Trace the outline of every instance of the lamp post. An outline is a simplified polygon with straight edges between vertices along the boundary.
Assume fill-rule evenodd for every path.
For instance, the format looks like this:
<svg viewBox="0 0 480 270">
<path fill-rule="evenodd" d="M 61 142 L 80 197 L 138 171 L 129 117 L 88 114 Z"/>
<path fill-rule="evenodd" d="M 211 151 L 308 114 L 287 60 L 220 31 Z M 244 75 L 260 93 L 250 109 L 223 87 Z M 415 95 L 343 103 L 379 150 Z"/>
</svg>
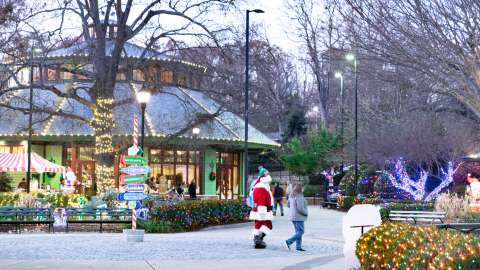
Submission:
<svg viewBox="0 0 480 270">
<path fill-rule="evenodd" d="M 344 164 L 343 148 L 344 142 L 344 100 L 343 81 L 343 74 L 340 72 L 336 72 L 334 77 L 340 80 L 340 100 L 341 106 L 340 104 L 341 115 L 341 119 L 340 123 L 341 127 L 340 134 L 341 138 L 342 152 L 341 171 L 343 174 Z"/>
<path fill-rule="evenodd" d="M 34 64 L 33 62 L 34 58 L 34 54 L 41 51 L 40 49 L 32 46 L 30 54 L 30 76 L 29 81 L 30 85 L 29 94 L 29 113 L 28 132 L 27 155 L 27 188 L 26 192 L 28 193 L 30 192 L 31 172 L 31 160 L 32 144 L 33 128 L 32 130 L 33 114 L 33 92 L 34 70 Z"/>
<path fill-rule="evenodd" d="M 264 11 L 260 9 L 255 9 L 253 10 L 246 10 L 246 31 L 245 36 L 246 34 L 245 58 L 245 103 L 244 120 L 245 124 L 244 145 L 244 186 L 244 190 L 245 196 L 247 195 L 248 179 L 248 131 L 249 97 L 249 16 L 250 12 L 259 13 L 264 13 Z"/>
<path fill-rule="evenodd" d="M 194 145 L 194 149 L 195 157 L 194 162 L 196 163 L 200 160 L 199 157 L 200 152 L 196 150 L 198 150 L 198 143 L 195 142 L 193 145 Z M 198 136 L 200 132 L 200 128 L 196 127 L 195 126 L 192 130 L 193 137 L 195 140 L 198 139 Z M 195 189 L 197 189 L 198 184 L 199 186 L 198 180 L 199 182 L 199 177 L 197 177 L 196 172 L 197 172 L 195 169 L 194 175 L 195 185 Z"/>
<path fill-rule="evenodd" d="M 145 114 L 146 106 L 149 101 L 151 94 L 148 90 L 142 90 L 137 93 L 137 99 L 141 106 L 142 121 L 141 126 L 141 142 L 142 156 L 144 156 L 144 149 L 145 129 Z"/>
<path fill-rule="evenodd" d="M 351 53 L 350 53 L 346 55 L 346 60 L 352 62 L 353 62 L 354 69 L 355 85 L 355 91 L 354 89 L 355 94 L 354 109 L 355 107 L 354 124 L 354 150 L 355 162 L 354 166 L 355 170 L 355 182 L 354 189 L 355 195 L 357 190 L 358 176 L 358 86 L 357 65 L 357 59 L 355 55 Z"/>
</svg>

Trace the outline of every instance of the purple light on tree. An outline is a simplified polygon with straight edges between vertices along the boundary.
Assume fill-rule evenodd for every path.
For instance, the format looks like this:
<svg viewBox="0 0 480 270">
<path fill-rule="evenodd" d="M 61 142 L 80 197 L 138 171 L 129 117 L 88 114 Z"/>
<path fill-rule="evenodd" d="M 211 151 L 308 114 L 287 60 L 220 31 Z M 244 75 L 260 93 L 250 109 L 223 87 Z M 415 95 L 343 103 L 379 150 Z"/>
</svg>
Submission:
<svg viewBox="0 0 480 270">
<path fill-rule="evenodd" d="M 453 169 L 453 162 L 449 162 L 447 172 L 441 169 L 441 173 L 438 177 L 441 181 L 440 183 L 434 190 L 427 194 L 426 187 L 426 183 L 429 176 L 429 173 L 422 169 L 420 171 L 418 180 L 415 180 L 409 176 L 405 167 L 403 160 L 400 159 L 395 162 L 395 168 L 393 172 L 388 172 L 388 177 L 390 182 L 393 186 L 399 190 L 405 191 L 411 195 L 417 201 L 421 200 L 428 201 L 435 199 L 442 190 L 453 182 L 453 176 L 455 172 L 459 166 Z"/>
</svg>

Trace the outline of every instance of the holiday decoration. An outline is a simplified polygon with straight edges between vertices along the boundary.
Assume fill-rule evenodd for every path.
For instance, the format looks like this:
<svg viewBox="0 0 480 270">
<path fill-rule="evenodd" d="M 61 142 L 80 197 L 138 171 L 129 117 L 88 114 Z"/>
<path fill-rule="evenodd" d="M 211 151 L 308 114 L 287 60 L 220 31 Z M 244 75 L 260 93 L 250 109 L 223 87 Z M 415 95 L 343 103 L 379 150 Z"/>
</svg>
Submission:
<svg viewBox="0 0 480 270">
<path fill-rule="evenodd" d="M 440 230 L 435 227 L 416 226 L 405 224 L 386 223 L 374 228 L 366 233 L 357 241 L 356 252 L 361 264 L 361 269 L 369 270 L 386 269 L 425 269 L 429 270 L 446 269 L 456 269 L 471 270 L 480 269 L 480 238 L 476 236 L 448 230 Z"/>
<path fill-rule="evenodd" d="M 456 170 L 453 167 L 453 163 L 449 161 L 447 171 L 446 173 L 442 167 L 441 174 L 438 178 L 442 181 L 434 190 L 427 194 L 426 188 L 426 184 L 429 174 L 424 170 L 420 168 L 418 179 L 414 179 L 408 174 L 403 160 L 401 159 L 396 161 L 393 172 L 384 172 L 387 174 L 390 184 L 399 190 L 406 192 L 412 196 L 416 200 L 421 200 L 430 201 L 438 196 L 438 195 L 442 190 L 453 182 L 453 176 Z"/>
<path fill-rule="evenodd" d="M 211 181 L 215 181 L 216 179 L 216 173 L 212 171 L 209 176 L 209 178 Z"/>
<path fill-rule="evenodd" d="M 97 105 L 93 112 L 93 117 L 91 121 L 91 125 L 95 132 L 95 155 L 97 160 L 95 172 L 97 181 L 98 189 L 100 193 L 104 193 L 114 186 L 114 180 L 113 157 L 114 151 L 113 146 L 112 131 L 114 127 L 113 113 L 114 103 L 114 99 L 108 98 L 99 98 L 97 101 Z"/>
<path fill-rule="evenodd" d="M 333 168 L 330 168 L 330 170 L 325 170 L 321 172 L 322 176 L 323 174 L 328 181 L 329 185 L 329 187 L 330 187 L 334 186 L 333 179 L 333 178 L 336 174 Z"/>
</svg>

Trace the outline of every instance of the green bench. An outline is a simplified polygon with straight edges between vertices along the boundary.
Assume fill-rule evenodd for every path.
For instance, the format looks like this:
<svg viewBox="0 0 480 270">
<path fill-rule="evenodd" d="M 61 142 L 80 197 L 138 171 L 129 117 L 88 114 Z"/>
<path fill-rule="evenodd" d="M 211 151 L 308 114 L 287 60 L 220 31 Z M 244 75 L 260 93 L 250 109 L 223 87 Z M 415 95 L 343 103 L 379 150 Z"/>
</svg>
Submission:
<svg viewBox="0 0 480 270">
<path fill-rule="evenodd" d="M 67 218 L 66 225 L 66 232 L 69 233 L 69 228 L 71 224 L 99 224 L 100 228 L 100 232 L 103 232 L 103 224 L 127 224 L 131 223 L 132 211 L 131 209 L 119 209 L 97 208 L 90 209 L 86 208 L 67 208 L 66 211 Z"/>
<path fill-rule="evenodd" d="M 48 225 L 48 231 L 54 233 L 54 228 L 53 224 L 54 222 L 53 213 L 52 209 L 48 208 L 26 208 L 8 207 L 0 208 L 0 225 L 11 225 L 15 226 L 17 233 L 21 233 L 20 226 L 23 225 Z"/>
<path fill-rule="evenodd" d="M 437 224 L 436 226 L 441 229 L 452 229 L 465 233 L 480 233 L 480 223 L 447 223 L 443 224 Z"/>
</svg>

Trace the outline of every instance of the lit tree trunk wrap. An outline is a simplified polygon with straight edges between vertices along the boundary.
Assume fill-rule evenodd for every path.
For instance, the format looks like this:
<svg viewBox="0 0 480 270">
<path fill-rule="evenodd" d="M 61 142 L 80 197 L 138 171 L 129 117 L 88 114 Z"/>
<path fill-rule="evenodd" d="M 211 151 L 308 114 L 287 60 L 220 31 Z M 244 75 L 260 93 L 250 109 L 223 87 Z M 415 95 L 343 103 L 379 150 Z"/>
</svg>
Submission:
<svg viewBox="0 0 480 270">
<path fill-rule="evenodd" d="M 114 170 L 113 166 L 114 160 L 114 151 L 113 146 L 112 131 L 114 127 L 113 108 L 114 110 L 114 99 L 110 98 L 98 98 L 96 106 L 93 111 L 93 118 L 90 125 L 94 128 L 95 134 L 95 153 L 96 163 L 95 172 L 98 192 L 103 193 L 107 192 L 109 190 L 114 188 Z"/>
</svg>

